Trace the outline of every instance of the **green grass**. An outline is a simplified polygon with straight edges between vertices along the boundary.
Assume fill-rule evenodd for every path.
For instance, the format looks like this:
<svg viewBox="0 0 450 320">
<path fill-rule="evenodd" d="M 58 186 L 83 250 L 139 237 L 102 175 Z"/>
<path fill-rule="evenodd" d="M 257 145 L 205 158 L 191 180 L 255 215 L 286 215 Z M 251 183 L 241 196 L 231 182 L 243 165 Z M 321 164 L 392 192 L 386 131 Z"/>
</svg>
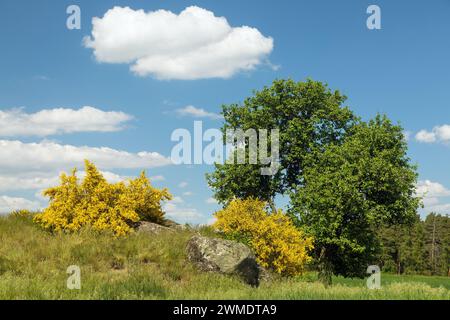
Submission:
<svg viewBox="0 0 450 320">
<path fill-rule="evenodd" d="M 310 274 L 294 279 L 284 279 L 271 282 L 263 282 L 259 288 L 251 288 L 235 278 L 216 274 L 199 272 L 185 259 L 185 244 L 194 232 L 208 233 L 208 230 L 190 231 L 182 231 L 157 235 L 134 234 L 126 238 L 116 239 L 108 234 L 101 234 L 86 230 L 76 234 L 65 234 L 53 235 L 43 231 L 27 219 L 15 217 L 2 217 L 0 221 L 0 299 L 450 299 L 450 279 L 441 277 L 404 276 L 382 275 L 382 290 L 370 290 L 366 289 L 364 280 L 335 278 L 333 286 L 328 288 L 317 282 L 315 274 Z M 66 270 L 69 265 L 78 265 L 81 269 L 81 290 L 69 290 L 66 286 L 67 277 Z"/>
<path fill-rule="evenodd" d="M 382 274 L 381 279 L 382 285 L 387 285 L 407 282 L 410 283 L 418 283 L 428 285 L 433 288 L 438 288 L 442 287 L 450 291 L 450 277 L 434 276 L 410 275 L 404 275 Z M 332 280 L 337 284 L 341 284 L 349 286 L 362 286 L 366 285 L 366 280 L 362 279 L 351 279 L 340 277 L 336 277 Z"/>
</svg>

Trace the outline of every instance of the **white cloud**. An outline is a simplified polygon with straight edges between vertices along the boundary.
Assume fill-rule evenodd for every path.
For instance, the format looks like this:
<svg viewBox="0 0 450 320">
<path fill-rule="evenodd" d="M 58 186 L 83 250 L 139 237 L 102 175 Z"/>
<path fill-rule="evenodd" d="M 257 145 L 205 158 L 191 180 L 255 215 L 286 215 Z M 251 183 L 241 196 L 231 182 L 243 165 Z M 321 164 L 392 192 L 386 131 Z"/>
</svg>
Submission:
<svg viewBox="0 0 450 320">
<path fill-rule="evenodd" d="M 432 212 L 443 215 L 450 215 L 450 203 L 446 203 L 442 204 L 437 204 L 432 206 L 426 207 L 426 212 L 427 214 Z"/>
<path fill-rule="evenodd" d="M 433 182 L 429 180 L 422 180 L 424 181 L 419 181 L 416 187 L 416 193 L 420 196 L 424 196 L 429 198 L 431 197 L 433 198 L 450 196 L 450 190 L 445 187 L 441 184 L 437 182 Z"/>
<path fill-rule="evenodd" d="M 433 131 L 436 135 L 438 140 L 441 141 L 447 142 L 450 141 L 450 125 L 441 125 L 443 126 L 438 126 L 433 129 Z"/>
<path fill-rule="evenodd" d="M 194 194 L 192 192 L 188 191 L 189 192 L 185 192 L 184 191 L 183 196 L 191 196 Z"/>
<path fill-rule="evenodd" d="M 181 197 L 177 196 L 175 196 L 171 201 L 171 203 L 177 204 L 184 203 L 184 201 Z"/>
<path fill-rule="evenodd" d="M 105 147 L 93 147 L 83 146 L 63 145 L 52 142 L 45 141 L 38 143 L 24 143 L 20 141 L 0 140 L 0 174 L 26 171 L 47 172 L 49 171 L 54 172 L 65 171 L 75 166 L 82 167 L 85 159 L 92 161 L 101 169 L 124 168 L 130 169 L 145 168 L 151 168 L 169 165 L 171 164 L 171 160 L 156 152 L 148 152 L 144 151 L 137 153 L 132 153 Z"/>
<path fill-rule="evenodd" d="M 417 141 L 425 143 L 432 143 L 436 141 L 436 137 L 435 133 L 426 131 L 427 130 L 422 130 L 418 132 L 415 137 Z"/>
<path fill-rule="evenodd" d="M 165 204 L 163 209 L 166 213 L 166 216 L 170 219 L 182 224 L 187 223 L 196 224 L 200 224 L 205 222 L 205 218 L 198 210 L 194 208 L 184 207 L 179 207 L 174 203 L 170 202 Z"/>
<path fill-rule="evenodd" d="M 33 77 L 35 80 L 48 81 L 51 79 L 48 76 L 44 75 L 37 75 Z"/>
<path fill-rule="evenodd" d="M 58 184 L 59 179 L 58 176 L 54 176 L 50 177 L 42 176 L 42 174 L 37 174 L 37 176 L 30 177 L 8 176 L 0 176 L 0 191 L 6 191 L 27 190 L 44 189 Z"/>
<path fill-rule="evenodd" d="M 405 131 L 403 132 L 404 138 L 404 140 L 407 142 L 410 140 L 412 133 L 411 131 Z"/>
<path fill-rule="evenodd" d="M 423 197 L 423 202 L 424 208 L 420 211 L 425 215 L 434 212 L 440 214 L 450 214 L 450 203 L 441 203 L 441 200 L 444 198 L 450 197 L 450 190 L 441 184 L 437 182 L 433 182 L 429 180 L 425 180 L 423 181 L 419 181 L 416 187 L 416 195 Z"/>
<path fill-rule="evenodd" d="M 209 112 L 201 108 L 197 108 L 191 105 L 190 105 L 180 109 L 175 110 L 180 116 L 189 116 L 199 118 L 209 118 L 213 120 L 222 119 L 222 115 L 210 112 Z"/>
<path fill-rule="evenodd" d="M 101 171 L 101 173 L 106 180 L 110 183 L 116 183 L 124 181 L 130 178 L 131 177 L 123 176 L 111 172 L 105 171 Z M 80 177 L 80 178 L 84 178 L 86 174 L 86 172 L 82 171 L 84 172 L 80 172 L 80 174 L 76 175 Z"/>
<path fill-rule="evenodd" d="M 423 200 L 424 207 L 428 207 L 426 208 L 439 204 L 440 201 L 438 197 L 424 197 Z"/>
<path fill-rule="evenodd" d="M 84 46 L 93 49 L 95 58 L 100 62 L 111 63 L 122 63 L 131 64 L 130 69 L 136 74 L 142 76 L 151 75 L 159 79 L 173 79 L 188 80 L 212 78 L 228 78 L 241 71 L 248 71 L 267 61 L 267 57 L 273 51 L 273 39 L 262 35 L 257 29 L 246 26 L 232 28 L 224 17 L 216 17 L 213 12 L 194 6 L 190 6 L 177 15 L 171 11 L 163 10 L 145 12 L 141 10 L 134 10 L 128 7 L 115 7 L 107 11 L 102 18 L 96 17 L 92 19 L 93 28 L 91 36 L 84 38 Z"/>
<path fill-rule="evenodd" d="M 47 207 L 47 206 L 49 199 L 45 196 L 43 195 L 43 191 L 46 189 L 41 189 L 34 193 L 34 195 L 35 199 L 39 200 L 41 203 L 45 203 L 46 204 L 42 207 Z"/>
<path fill-rule="evenodd" d="M 186 182 L 182 182 L 177 186 L 180 188 L 184 188 L 188 186 L 188 183 Z"/>
<path fill-rule="evenodd" d="M 440 201 L 438 201 L 438 203 L 427 205 L 425 204 L 424 212 L 424 216 L 432 212 L 435 213 L 445 215 L 450 215 L 450 203 L 440 203 Z"/>
<path fill-rule="evenodd" d="M 41 209 L 39 202 L 35 201 L 31 201 L 23 198 L 4 196 L 0 196 L 0 214 L 7 214 L 11 212 L 12 211 L 21 209 L 30 210 L 37 210 Z"/>
<path fill-rule="evenodd" d="M 450 125 L 440 125 L 442 126 L 437 126 L 432 129 L 432 131 L 423 130 L 419 131 L 416 135 L 416 140 L 420 142 L 429 143 L 439 142 L 446 143 L 450 142 Z"/>
<path fill-rule="evenodd" d="M 218 201 L 215 199 L 211 197 L 209 198 L 205 201 L 207 204 L 218 204 Z"/>
<path fill-rule="evenodd" d="M 158 176 L 153 176 L 149 177 L 150 181 L 152 182 L 165 181 L 165 177 L 161 175 L 156 175 Z"/>
<path fill-rule="evenodd" d="M 66 133 L 85 132 L 110 132 L 122 130 L 124 127 L 124 123 L 131 120 L 133 117 L 123 112 L 111 111 L 106 112 L 89 106 L 85 106 L 77 110 L 73 109 L 65 108 L 45 109 L 35 113 L 25 113 L 22 108 L 3 111 L 0 110 L 0 136 L 6 137 L 19 136 L 47 136 Z"/>
<path fill-rule="evenodd" d="M 0 192 L 10 191 L 31 190 L 39 190 L 38 194 L 41 194 L 43 190 L 59 184 L 60 180 L 59 174 L 55 174 L 52 172 L 28 172 L 26 173 L 10 175 L 5 174 L 0 176 Z M 109 183 L 114 183 L 125 181 L 131 177 L 118 175 L 108 171 L 101 171 L 102 174 Z M 76 173 L 79 179 L 83 179 L 86 174 L 84 171 L 80 171 Z"/>
</svg>

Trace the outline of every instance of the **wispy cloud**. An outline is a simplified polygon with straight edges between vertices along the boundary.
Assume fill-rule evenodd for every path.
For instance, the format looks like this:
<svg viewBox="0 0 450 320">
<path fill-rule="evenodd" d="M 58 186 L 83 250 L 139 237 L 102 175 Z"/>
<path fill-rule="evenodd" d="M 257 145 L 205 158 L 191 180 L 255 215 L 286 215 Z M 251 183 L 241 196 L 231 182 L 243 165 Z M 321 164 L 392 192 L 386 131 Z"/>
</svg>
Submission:
<svg viewBox="0 0 450 320">
<path fill-rule="evenodd" d="M 33 77 L 33 79 L 43 81 L 49 81 L 50 79 L 51 78 L 45 75 L 37 75 Z"/>
<path fill-rule="evenodd" d="M 178 184 L 179 189 L 180 188 L 184 188 L 188 186 L 188 183 L 184 181 Z"/>
<path fill-rule="evenodd" d="M 416 187 L 416 191 L 417 195 L 422 197 L 424 206 L 423 210 L 425 214 L 433 212 L 441 214 L 450 214 L 450 203 L 446 203 L 447 198 L 450 197 L 450 189 L 449 189 L 440 183 L 427 180 L 422 180 L 424 181 L 419 181 Z"/>
<path fill-rule="evenodd" d="M 3 214 L 7 214 L 11 212 L 11 211 L 23 209 L 28 210 L 37 210 L 41 209 L 41 204 L 37 201 L 31 201 L 24 198 L 17 197 L 1 196 L 0 197 L 0 215 Z"/>
<path fill-rule="evenodd" d="M 170 202 L 165 204 L 163 209 L 166 213 L 167 217 L 174 220 L 179 223 L 187 223 L 200 224 L 205 223 L 206 219 L 197 209 L 185 206 L 179 207 L 176 203 Z"/>
<path fill-rule="evenodd" d="M 205 203 L 210 204 L 218 204 L 218 201 L 215 199 L 211 197 L 209 198 L 205 201 Z"/>
<path fill-rule="evenodd" d="M 149 178 L 151 182 L 154 182 L 165 181 L 165 177 L 161 175 L 156 175 L 158 176 L 152 176 Z"/>
<path fill-rule="evenodd" d="M 181 116 L 188 116 L 198 118 L 208 118 L 214 120 L 222 119 L 222 115 L 210 112 L 209 112 L 201 108 L 197 108 L 191 105 L 176 110 L 176 113 Z"/>
</svg>

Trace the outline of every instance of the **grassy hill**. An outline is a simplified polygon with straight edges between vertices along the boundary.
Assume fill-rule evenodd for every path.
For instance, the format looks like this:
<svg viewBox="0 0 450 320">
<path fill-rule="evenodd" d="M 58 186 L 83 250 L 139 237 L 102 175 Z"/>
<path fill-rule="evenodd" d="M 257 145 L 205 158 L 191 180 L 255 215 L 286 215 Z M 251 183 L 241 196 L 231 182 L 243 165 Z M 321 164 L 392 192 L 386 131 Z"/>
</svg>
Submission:
<svg viewBox="0 0 450 320">
<path fill-rule="evenodd" d="M 208 229 L 180 231 L 157 235 L 141 234 L 133 234 L 129 237 L 116 239 L 108 234 L 101 234 L 88 230 L 73 234 L 63 234 L 53 235 L 42 230 L 26 218 L 9 216 L 0 218 L 0 299 L 450 299 L 450 279 L 443 277 L 404 276 L 382 275 L 382 290 L 366 290 L 364 280 L 335 278 L 333 287 L 327 288 L 316 281 L 316 276 L 312 273 L 293 279 L 285 279 L 269 282 L 263 282 L 259 288 L 253 288 L 244 284 L 236 278 L 215 274 L 198 272 L 191 264 L 186 261 L 185 246 L 189 238 L 196 232 L 210 234 Z M 78 265 L 81 269 L 81 290 L 69 290 L 66 286 L 68 275 L 66 271 L 69 265 Z"/>
</svg>

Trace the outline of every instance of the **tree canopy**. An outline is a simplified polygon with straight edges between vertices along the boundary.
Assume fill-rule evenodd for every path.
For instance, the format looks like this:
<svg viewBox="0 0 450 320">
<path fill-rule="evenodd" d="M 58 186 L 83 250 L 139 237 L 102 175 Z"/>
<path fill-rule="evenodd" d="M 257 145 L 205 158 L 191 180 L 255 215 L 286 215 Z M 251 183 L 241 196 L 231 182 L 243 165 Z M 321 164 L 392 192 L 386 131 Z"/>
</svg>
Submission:
<svg viewBox="0 0 450 320">
<path fill-rule="evenodd" d="M 385 116 L 379 115 L 367 122 L 363 121 L 344 105 L 346 97 L 339 92 L 330 90 L 327 85 L 316 81 L 295 82 L 291 80 L 276 80 L 271 86 L 255 92 L 241 104 L 223 105 L 224 124 L 222 130 L 225 135 L 228 129 L 260 129 L 279 129 L 280 161 L 280 170 L 273 176 L 262 176 L 259 170 L 264 164 L 217 164 L 213 173 L 207 175 L 207 179 L 216 199 L 225 205 L 234 199 L 256 198 L 270 203 L 275 214 L 274 198 L 278 195 L 288 195 L 290 199 L 289 213 L 298 226 L 314 237 L 315 256 L 325 281 L 330 282 L 332 273 L 347 276 L 362 276 L 370 262 L 374 260 L 379 248 L 375 230 L 382 226 L 411 223 L 415 218 L 420 199 L 414 195 L 417 177 L 416 168 L 407 156 L 407 148 L 402 127 L 394 124 Z"/>
<path fill-rule="evenodd" d="M 303 170 L 304 184 L 293 191 L 290 213 L 297 218 L 298 224 L 314 235 L 317 250 L 316 254 L 320 269 L 328 280 L 331 273 L 346 276 L 363 276 L 368 265 L 374 261 L 377 247 L 376 229 L 383 225 L 406 224 L 413 222 L 415 218 L 420 199 L 415 196 L 415 187 L 417 174 L 406 153 L 407 147 L 401 126 L 393 125 L 385 116 L 378 116 L 367 123 L 361 122 L 350 130 L 344 142 L 339 145 L 329 145 L 322 150 L 314 151 L 307 156 Z"/>
<path fill-rule="evenodd" d="M 241 129 L 245 131 L 249 129 L 268 129 L 266 130 L 278 129 L 280 133 L 279 141 L 280 149 L 280 169 L 274 176 L 264 176 L 260 174 L 261 163 L 256 165 L 244 164 L 237 165 L 231 164 L 216 164 L 216 170 L 207 176 L 208 183 L 215 193 L 215 198 L 221 203 L 226 204 L 235 197 L 240 198 L 254 197 L 271 203 L 277 194 L 283 194 L 302 184 L 302 172 L 304 160 L 307 154 L 316 149 L 327 144 L 340 143 L 348 129 L 353 126 L 357 119 L 348 107 L 342 106 L 347 98 L 338 91 L 332 91 L 323 83 L 311 80 L 304 82 L 296 82 L 292 80 L 275 80 L 272 86 L 264 88 L 245 100 L 242 105 L 234 104 L 223 106 L 223 114 L 225 121 L 222 131 L 225 135 L 227 129 Z"/>
</svg>

